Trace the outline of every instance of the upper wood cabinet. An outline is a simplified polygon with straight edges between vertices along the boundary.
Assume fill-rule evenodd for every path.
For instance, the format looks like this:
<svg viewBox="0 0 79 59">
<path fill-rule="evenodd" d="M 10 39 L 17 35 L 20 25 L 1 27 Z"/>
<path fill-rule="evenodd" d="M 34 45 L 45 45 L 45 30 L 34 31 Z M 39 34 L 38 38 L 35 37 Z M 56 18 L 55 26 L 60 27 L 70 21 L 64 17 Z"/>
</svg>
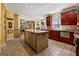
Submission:
<svg viewBox="0 0 79 59">
<path fill-rule="evenodd" d="M 76 25 L 77 23 L 77 14 L 75 10 L 68 12 L 67 16 L 69 21 L 69 25 Z"/>
<path fill-rule="evenodd" d="M 77 15 L 76 10 L 72 10 L 70 11 L 66 11 L 68 12 L 61 13 L 61 25 L 76 25 L 77 23 Z"/>
<path fill-rule="evenodd" d="M 79 7 L 77 7 L 77 25 L 79 25 Z"/>
<path fill-rule="evenodd" d="M 77 14 L 77 23 L 79 26 L 78 22 L 79 24 L 79 14 Z"/>
<path fill-rule="evenodd" d="M 46 19 L 46 24 L 47 26 L 51 26 L 52 18 L 52 16 L 47 16 Z"/>
<path fill-rule="evenodd" d="M 68 24 L 67 13 L 61 13 L 61 25 L 67 25 Z"/>
</svg>

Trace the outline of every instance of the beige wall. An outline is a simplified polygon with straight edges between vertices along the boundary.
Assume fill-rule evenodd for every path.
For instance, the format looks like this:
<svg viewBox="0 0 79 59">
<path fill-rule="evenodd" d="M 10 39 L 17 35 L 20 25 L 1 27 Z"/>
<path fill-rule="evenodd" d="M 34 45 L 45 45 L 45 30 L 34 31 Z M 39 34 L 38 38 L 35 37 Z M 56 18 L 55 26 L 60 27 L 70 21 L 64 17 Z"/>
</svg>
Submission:
<svg viewBox="0 0 79 59">
<path fill-rule="evenodd" d="M 0 5 L 0 54 L 1 52 L 1 3 Z"/>
<path fill-rule="evenodd" d="M 20 29 L 20 16 L 17 17 L 19 17 L 18 22 L 18 29 Z"/>
<path fill-rule="evenodd" d="M 8 10 L 6 10 L 6 35 L 7 40 L 9 40 L 14 39 L 14 14 L 12 11 Z M 12 22 L 12 28 L 9 28 L 8 26 L 8 22 Z M 9 30 L 12 30 L 13 32 L 12 33 L 8 33 Z M 9 18 L 13 19 L 13 20 L 8 20 L 7 18 Z"/>
<path fill-rule="evenodd" d="M 5 4 L 1 3 L 0 4 L 0 53 L 1 51 L 1 45 L 2 47 L 5 43 L 5 22 L 4 24 L 5 20 Z"/>
<path fill-rule="evenodd" d="M 14 14 L 14 38 L 19 38 L 21 34 L 20 27 L 20 16 L 16 14 Z"/>
<path fill-rule="evenodd" d="M 18 28 L 19 22 L 19 15 L 15 14 L 14 15 L 14 29 L 20 29 Z"/>
</svg>

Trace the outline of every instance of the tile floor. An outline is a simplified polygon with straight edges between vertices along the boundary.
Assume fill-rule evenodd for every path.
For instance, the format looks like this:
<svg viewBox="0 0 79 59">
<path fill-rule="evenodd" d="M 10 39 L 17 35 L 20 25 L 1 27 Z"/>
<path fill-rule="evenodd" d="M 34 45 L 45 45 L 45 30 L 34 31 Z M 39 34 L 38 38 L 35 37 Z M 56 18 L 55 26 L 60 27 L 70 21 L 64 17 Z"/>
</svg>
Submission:
<svg viewBox="0 0 79 59">
<path fill-rule="evenodd" d="M 2 48 L 2 54 L 0 55 L 5 56 L 3 55 L 10 56 L 74 56 L 77 54 L 75 52 L 76 48 L 74 46 L 60 42 L 49 39 L 49 43 L 48 48 L 47 48 L 38 54 L 37 54 L 24 42 L 23 37 L 22 35 L 21 38 L 18 38 L 14 40 L 11 40 L 7 41 L 6 46 Z"/>
</svg>

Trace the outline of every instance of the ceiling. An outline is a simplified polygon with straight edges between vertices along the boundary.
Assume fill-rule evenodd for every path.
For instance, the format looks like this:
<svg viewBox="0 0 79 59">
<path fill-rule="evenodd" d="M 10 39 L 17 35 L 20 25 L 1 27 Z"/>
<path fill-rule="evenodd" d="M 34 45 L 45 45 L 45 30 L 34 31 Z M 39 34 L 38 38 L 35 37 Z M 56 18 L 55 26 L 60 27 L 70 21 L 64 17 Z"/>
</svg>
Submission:
<svg viewBox="0 0 79 59">
<path fill-rule="evenodd" d="M 29 16 L 39 18 L 41 19 L 45 17 L 44 16 L 48 14 L 52 14 L 60 11 L 65 8 L 75 5 L 77 4 L 75 3 L 6 3 L 7 8 L 15 12 L 20 15 Z"/>
</svg>

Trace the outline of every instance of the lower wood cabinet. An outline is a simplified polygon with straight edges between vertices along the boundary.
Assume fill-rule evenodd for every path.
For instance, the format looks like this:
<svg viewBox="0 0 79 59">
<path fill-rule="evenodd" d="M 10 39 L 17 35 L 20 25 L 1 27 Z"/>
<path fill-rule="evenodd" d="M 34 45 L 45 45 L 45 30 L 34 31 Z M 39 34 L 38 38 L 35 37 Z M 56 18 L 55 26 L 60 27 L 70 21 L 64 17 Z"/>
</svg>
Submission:
<svg viewBox="0 0 79 59">
<path fill-rule="evenodd" d="M 76 56 L 79 56 L 79 46 L 77 46 L 76 49 Z"/>
<path fill-rule="evenodd" d="M 62 42 L 70 44 L 73 44 L 74 34 L 74 32 L 70 32 L 60 31 L 53 30 L 49 30 L 49 39 L 50 39 Z M 69 34 L 65 34 L 69 36 L 66 38 L 66 35 L 65 37 L 61 37 L 61 32 L 67 33 Z M 63 33 L 63 35 L 64 35 L 64 34 Z"/>
<path fill-rule="evenodd" d="M 79 56 L 79 38 L 76 43 L 77 47 L 76 45 L 76 56 Z"/>
<path fill-rule="evenodd" d="M 73 44 L 72 39 L 68 38 L 60 37 L 60 41 L 65 43 L 72 44 Z"/>
<path fill-rule="evenodd" d="M 72 44 L 73 44 L 74 34 L 75 33 L 67 32 L 69 33 L 69 37 L 68 38 L 64 37 L 61 37 L 60 35 L 60 41 L 65 43 Z"/>
<path fill-rule="evenodd" d="M 50 30 L 49 33 L 49 38 L 55 40 L 59 41 L 60 33 L 61 32 L 57 31 Z"/>
</svg>

